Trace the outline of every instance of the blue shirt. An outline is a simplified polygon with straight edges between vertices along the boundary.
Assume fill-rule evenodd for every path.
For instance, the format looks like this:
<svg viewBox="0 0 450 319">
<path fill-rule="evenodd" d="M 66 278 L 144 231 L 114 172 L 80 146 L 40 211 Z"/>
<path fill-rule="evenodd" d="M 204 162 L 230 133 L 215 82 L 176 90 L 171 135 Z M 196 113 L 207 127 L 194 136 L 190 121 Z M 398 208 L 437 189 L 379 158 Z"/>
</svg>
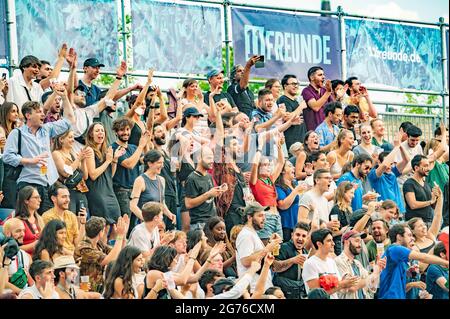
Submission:
<svg viewBox="0 0 450 319">
<path fill-rule="evenodd" d="M 135 181 L 139 175 L 139 160 L 135 167 L 130 169 L 126 168 L 121 165 L 123 161 L 129 158 L 134 154 L 138 147 L 133 144 L 128 144 L 126 150 L 125 154 L 119 157 L 117 167 L 115 174 L 113 178 L 113 183 L 115 187 L 120 187 L 128 189 L 132 189 Z M 114 152 L 119 146 L 115 141 L 112 145 Z"/>
<path fill-rule="evenodd" d="M 47 164 L 47 175 L 41 175 L 39 164 L 29 165 L 24 165 L 21 173 L 16 183 L 23 182 L 41 185 L 45 187 L 53 184 L 57 181 L 58 177 L 57 169 L 51 154 L 50 139 L 63 133 L 70 129 L 70 123 L 65 118 L 57 121 L 43 124 L 37 131 L 35 135 L 32 133 L 30 128 L 25 124 L 18 128 L 21 133 L 21 155 L 18 154 L 18 131 L 16 129 L 12 130 L 7 139 L 4 151 L 3 159 L 4 163 L 17 167 L 23 158 L 33 158 L 47 151 L 48 156 L 46 160 Z"/>
<path fill-rule="evenodd" d="M 344 181 L 349 181 L 347 182 L 358 184 L 358 188 L 356 190 L 355 188 L 354 196 L 352 202 L 352 210 L 355 211 L 362 208 L 363 206 L 363 188 L 362 181 L 354 176 L 352 172 L 351 171 L 342 175 L 336 182 L 337 186 L 338 185 Z"/>
<path fill-rule="evenodd" d="M 318 134 L 319 138 L 319 145 L 321 148 L 326 146 L 332 143 L 335 139 L 339 133 L 339 127 L 336 125 L 332 124 L 333 130 L 333 132 L 330 132 L 329 128 L 326 122 L 324 121 L 316 128 L 315 132 Z"/>
<path fill-rule="evenodd" d="M 381 195 L 379 200 L 393 200 L 397 205 L 401 213 L 405 213 L 405 208 L 403 202 L 402 195 L 396 178 L 402 175 L 394 165 L 391 173 L 384 173 L 379 177 L 377 177 L 376 172 L 377 166 L 372 169 L 368 175 L 368 178 L 374 190 Z"/>
<path fill-rule="evenodd" d="M 426 284 L 428 292 L 433 295 L 433 299 L 449 299 L 449 293 L 442 289 L 436 282 L 440 277 L 444 277 L 448 282 L 448 269 L 444 269 L 441 265 L 430 265 L 427 271 L 426 278 Z"/>
<path fill-rule="evenodd" d="M 393 245 L 389 246 L 383 256 L 387 256 L 386 268 L 381 272 L 380 279 L 380 286 L 378 296 L 379 299 L 406 299 L 406 271 L 408 267 L 409 256 L 412 250 L 394 243 Z"/>
<path fill-rule="evenodd" d="M 299 196 L 297 195 L 294 200 L 292 204 L 288 209 L 284 210 L 278 208 L 281 218 L 281 223 L 283 228 L 294 229 L 295 225 L 297 224 L 299 204 Z M 285 200 L 292 192 L 291 188 L 284 189 L 280 186 L 276 186 L 277 194 L 277 201 Z"/>
<path fill-rule="evenodd" d="M 86 94 L 85 98 L 86 100 L 86 106 L 90 106 L 90 105 L 94 104 L 100 100 L 101 89 L 97 86 L 95 84 L 91 84 L 90 88 L 89 86 L 88 86 L 80 79 L 78 83 L 78 85 L 83 87 L 83 90 Z"/>
</svg>

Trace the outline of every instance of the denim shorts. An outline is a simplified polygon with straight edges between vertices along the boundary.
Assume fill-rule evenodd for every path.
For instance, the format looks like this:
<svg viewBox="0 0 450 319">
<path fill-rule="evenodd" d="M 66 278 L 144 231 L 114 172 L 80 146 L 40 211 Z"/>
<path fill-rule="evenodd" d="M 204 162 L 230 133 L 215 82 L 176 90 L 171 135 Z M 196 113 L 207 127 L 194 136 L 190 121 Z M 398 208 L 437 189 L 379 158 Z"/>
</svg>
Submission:
<svg viewBox="0 0 450 319">
<path fill-rule="evenodd" d="M 264 228 L 256 232 L 261 239 L 269 239 L 270 237 L 273 233 L 278 233 L 281 239 L 282 238 L 283 238 L 281 219 L 280 215 L 277 213 L 276 214 L 267 212 L 266 211 L 265 218 Z"/>
</svg>

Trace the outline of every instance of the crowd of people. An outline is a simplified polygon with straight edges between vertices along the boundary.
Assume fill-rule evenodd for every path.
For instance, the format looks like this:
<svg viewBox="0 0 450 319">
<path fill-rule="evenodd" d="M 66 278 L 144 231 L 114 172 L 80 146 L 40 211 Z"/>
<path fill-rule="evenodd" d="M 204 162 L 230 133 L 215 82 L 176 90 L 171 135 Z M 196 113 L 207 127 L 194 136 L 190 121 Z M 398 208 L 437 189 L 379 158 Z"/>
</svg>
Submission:
<svg viewBox="0 0 450 319">
<path fill-rule="evenodd" d="M 315 66 L 308 70 L 309 85 L 301 90 L 298 78 L 292 74 L 268 80 L 255 96 L 249 86 L 251 70 L 260 57 L 254 55 L 243 65 L 234 65 L 227 86 L 223 70 L 213 69 L 206 75 L 210 89 L 203 93 L 195 79 L 185 79 L 180 90 L 170 89 L 166 96 L 154 82 L 153 69 L 149 69 L 146 83 L 120 88 L 128 69 L 124 61 L 119 65 L 112 85 L 105 89 L 94 84 L 104 66 L 96 57 L 84 61 L 82 78 L 77 73 L 77 52 L 65 44 L 60 48 L 55 65 L 31 55 L 24 57 L 12 77 L 0 80 L 0 199 L 3 213 L 0 258 L 0 298 L 41 299 L 284 299 L 448 299 L 448 130 L 442 122 L 430 140 L 424 140 L 421 129 L 409 121 L 402 123 L 395 137 L 388 138 L 380 118 L 367 90 L 357 78 L 327 80 L 323 67 Z M 125 99 L 129 103 L 123 115 L 117 116 L 117 101 Z M 70 70 L 66 81 L 58 80 L 65 62 Z"/>
</svg>

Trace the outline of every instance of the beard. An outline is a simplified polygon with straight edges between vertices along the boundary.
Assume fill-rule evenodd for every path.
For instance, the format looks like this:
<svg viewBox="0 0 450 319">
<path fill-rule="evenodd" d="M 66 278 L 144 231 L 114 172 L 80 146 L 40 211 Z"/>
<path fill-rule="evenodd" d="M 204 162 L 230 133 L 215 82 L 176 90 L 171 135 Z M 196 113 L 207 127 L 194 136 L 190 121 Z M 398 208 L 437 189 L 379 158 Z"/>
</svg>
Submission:
<svg viewBox="0 0 450 319">
<path fill-rule="evenodd" d="M 253 219 L 252 221 L 252 225 L 254 229 L 258 231 L 259 230 L 263 229 L 264 228 L 264 224 L 263 226 L 258 225 L 260 224 L 258 223 Z"/>
<path fill-rule="evenodd" d="M 201 160 L 201 165 L 203 169 L 208 170 L 210 169 L 210 164 L 206 162 L 202 161 Z"/>
<path fill-rule="evenodd" d="M 165 137 L 155 137 L 154 139 L 155 143 L 159 146 L 162 146 L 166 144 L 166 142 Z"/>
<path fill-rule="evenodd" d="M 361 249 L 360 247 L 359 252 L 357 248 L 350 243 L 349 249 L 353 256 L 357 256 L 361 253 Z"/>
<path fill-rule="evenodd" d="M 129 136 L 125 139 L 121 136 L 116 137 L 122 142 L 125 143 L 127 143 L 129 139 Z"/>
</svg>

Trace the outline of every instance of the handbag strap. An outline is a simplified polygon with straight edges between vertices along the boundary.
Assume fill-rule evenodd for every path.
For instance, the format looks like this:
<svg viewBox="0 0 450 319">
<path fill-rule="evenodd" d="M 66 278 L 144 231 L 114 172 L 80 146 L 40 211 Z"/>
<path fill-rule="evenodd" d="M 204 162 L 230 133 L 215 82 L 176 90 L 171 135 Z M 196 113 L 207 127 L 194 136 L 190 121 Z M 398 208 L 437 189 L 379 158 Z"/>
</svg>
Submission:
<svg viewBox="0 0 450 319">
<path fill-rule="evenodd" d="M 27 87 L 26 86 L 22 87 L 24 88 L 29 101 L 32 101 L 32 99 L 29 91 Z"/>
</svg>

